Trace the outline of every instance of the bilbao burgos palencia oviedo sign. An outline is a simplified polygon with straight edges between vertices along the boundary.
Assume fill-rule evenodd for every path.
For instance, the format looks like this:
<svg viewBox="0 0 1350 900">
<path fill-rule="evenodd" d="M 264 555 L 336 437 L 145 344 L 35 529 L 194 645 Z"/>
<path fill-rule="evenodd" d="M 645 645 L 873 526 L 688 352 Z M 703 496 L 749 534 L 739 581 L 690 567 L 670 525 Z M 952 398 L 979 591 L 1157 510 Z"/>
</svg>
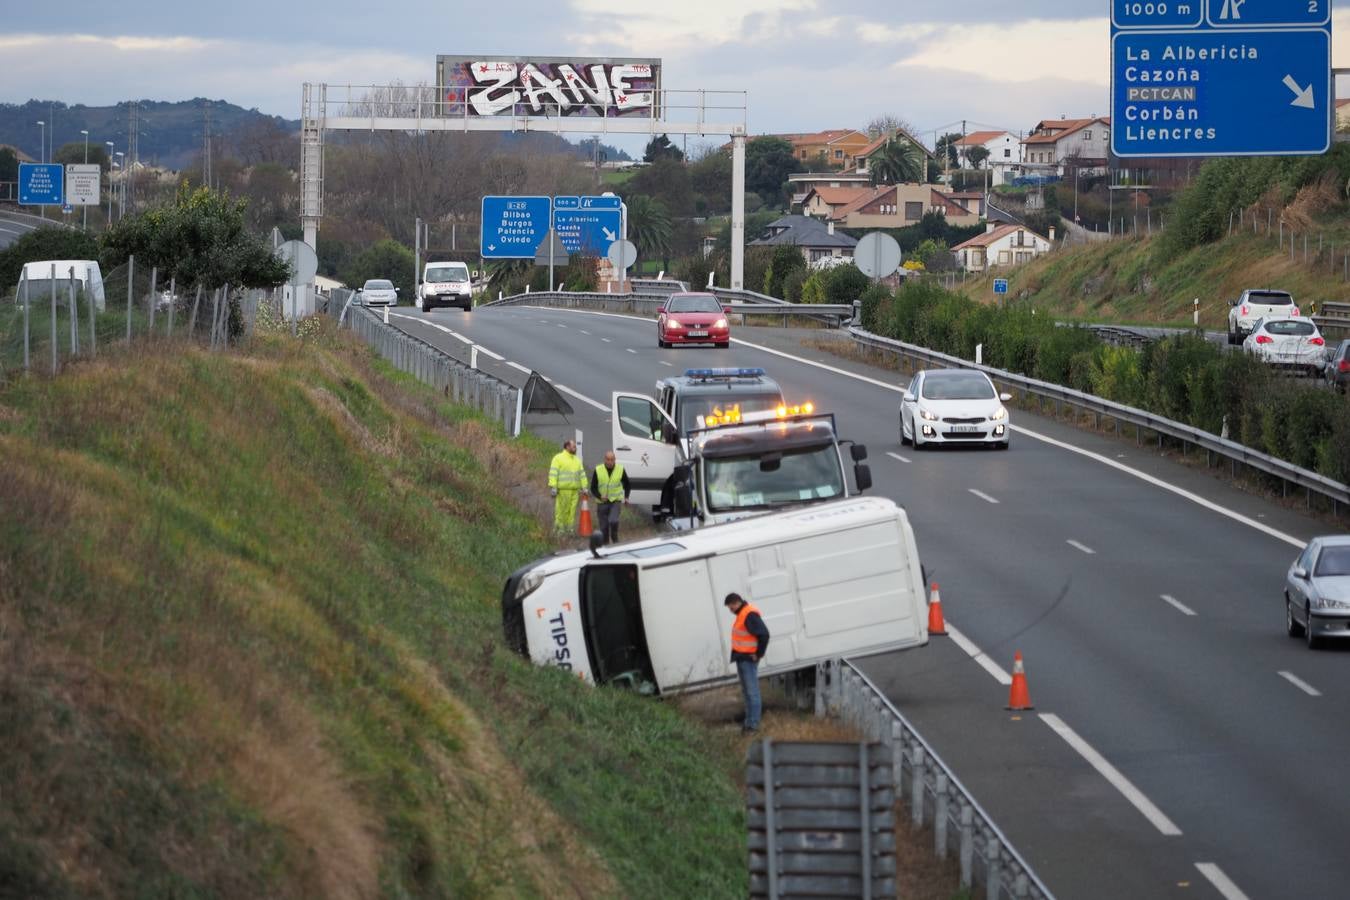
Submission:
<svg viewBox="0 0 1350 900">
<path fill-rule="evenodd" d="M 513 57 L 483 58 L 440 54 L 437 59 L 437 82 L 444 115 L 458 117 L 515 116 L 583 117 L 660 117 L 660 59 L 600 59 Z"/>
</svg>

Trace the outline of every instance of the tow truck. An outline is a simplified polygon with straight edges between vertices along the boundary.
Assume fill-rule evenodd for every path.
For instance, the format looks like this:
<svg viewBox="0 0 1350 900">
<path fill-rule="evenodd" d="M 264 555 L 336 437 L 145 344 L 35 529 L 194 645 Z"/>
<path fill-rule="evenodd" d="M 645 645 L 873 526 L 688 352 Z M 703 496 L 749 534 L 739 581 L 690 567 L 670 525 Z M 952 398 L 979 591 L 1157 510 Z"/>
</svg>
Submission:
<svg viewBox="0 0 1350 900">
<path fill-rule="evenodd" d="M 628 472 L 633 489 L 631 502 L 651 505 L 654 519 L 680 531 L 776 511 L 791 506 L 854 497 L 873 485 L 865 446 L 839 438 L 834 414 L 817 412 L 811 402 L 789 405 L 780 399 L 767 405 L 763 369 L 688 370 L 677 385 L 668 380 L 657 384 L 663 403 L 644 395 L 616 392 L 612 396 L 612 438 L 616 456 Z M 682 419 L 686 426 L 680 429 L 671 413 L 691 406 L 688 395 L 711 383 L 737 386 L 755 388 L 745 397 L 731 391 L 703 411 Z M 847 444 L 853 465 L 853 490 L 848 487 L 843 448 Z"/>
</svg>

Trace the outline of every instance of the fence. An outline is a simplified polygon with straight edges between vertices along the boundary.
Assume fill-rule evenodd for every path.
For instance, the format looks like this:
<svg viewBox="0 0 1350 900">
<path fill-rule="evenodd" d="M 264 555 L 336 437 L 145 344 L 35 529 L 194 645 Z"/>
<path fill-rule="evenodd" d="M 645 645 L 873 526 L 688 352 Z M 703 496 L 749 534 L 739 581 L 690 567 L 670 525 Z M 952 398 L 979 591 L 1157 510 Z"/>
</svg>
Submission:
<svg viewBox="0 0 1350 900">
<path fill-rule="evenodd" d="M 1227 235 L 1250 230 L 1253 235 L 1263 235 L 1276 241 L 1280 253 L 1288 255 L 1290 262 L 1301 263 L 1308 269 L 1322 271 L 1329 275 L 1338 276 L 1342 282 L 1350 282 L 1350 240 L 1341 232 L 1339 244 L 1336 236 L 1329 238 L 1324 232 L 1315 232 L 1309 229 L 1299 232 L 1290 224 L 1285 222 L 1280 210 L 1268 207 L 1260 208 L 1254 206 L 1230 210 Z"/>
<path fill-rule="evenodd" d="M 999 900 L 1004 897 L 1049 900 L 1054 897 L 970 793 L 908 721 L 860 670 L 847 661 L 833 661 L 816 667 L 816 714 L 836 716 L 869 738 L 889 748 L 897 800 L 908 807 L 914 827 L 932 826 L 937 857 L 947 859 L 955 838 L 962 888 L 984 887 L 986 900 Z"/>
<path fill-rule="evenodd" d="M 274 291 L 233 289 L 230 285 L 181 287 L 174 276 L 165 277 L 155 268 L 138 267 L 134 258 L 105 275 L 102 285 L 90 284 L 70 266 L 64 272 L 53 266 L 39 279 L 26 270 L 13 294 L 4 296 L 0 310 L 0 378 L 23 372 L 46 372 L 53 375 L 75 358 L 95 358 L 100 350 L 119 345 L 129 346 L 134 339 L 193 340 L 207 344 L 211 350 L 223 349 L 253 331 L 260 309 L 277 304 Z"/>
<path fill-rule="evenodd" d="M 1290 483 L 1304 489 L 1310 507 L 1314 493 L 1331 500 L 1333 513 L 1338 515 L 1341 506 L 1350 504 L 1350 487 L 1321 475 L 1195 427 L 1065 387 L 1004 371 L 877 335 L 853 326 L 848 330 L 855 344 L 897 356 L 910 365 L 915 362 L 982 371 L 1001 387 L 1035 397 L 1039 411 L 1047 401 L 1054 403 L 1056 414 L 1065 406 L 1092 414 L 1097 423 L 1104 417 L 1114 421 L 1118 434 L 1120 423 L 1135 427 L 1137 441 L 1142 441 L 1142 432 L 1146 430 L 1155 433 L 1161 448 L 1165 436 L 1180 442 L 1184 453 L 1188 444 L 1205 450 L 1212 465 L 1214 457 L 1229 459 L 1235 476 L 1238 464 L 1278 479 L 1286 497 Z"/>
<path fill-rule="evenodd" d="M 465 364 L 426 342 L 389 325 L 369 309 L 349 304 L 349 292 L 334 291 L 326 306 L 328 314 L 338 319 L 398 369 L 452 398 L 456 403 L 477 409 L 503 426 L 510 435 L 519 436 L 522 426 L 521 389 Z"/>
</svg>

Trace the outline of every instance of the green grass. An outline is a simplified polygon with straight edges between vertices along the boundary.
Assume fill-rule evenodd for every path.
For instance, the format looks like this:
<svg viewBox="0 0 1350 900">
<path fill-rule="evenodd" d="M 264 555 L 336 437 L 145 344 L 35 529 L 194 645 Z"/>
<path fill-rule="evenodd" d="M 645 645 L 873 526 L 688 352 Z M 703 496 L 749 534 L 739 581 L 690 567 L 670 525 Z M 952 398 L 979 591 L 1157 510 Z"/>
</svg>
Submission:
<svg viewBox="0 0 1350 900">
<path fill-rule="evenodd" d="M 531 438 L 515 441 L 325 330 L 302 341 L 264 335 L 242 351 L 215 354 L 162 344 L 109 350 L 53 379 L 15 377 L 0 394 L 0 696 L 0 881 L 25 896 L 558 896 L 736 896 L 745 894 L 744 824 L 737 748 L 727 731 L 701 727 L 665 704 L 616 691 L 591 689 L 555 670 L 538 670 L 501 647 L 499 591 L 510 570 L 550 550 L 546 499 L 537 488 L 553 448 Z"/>
</svg>

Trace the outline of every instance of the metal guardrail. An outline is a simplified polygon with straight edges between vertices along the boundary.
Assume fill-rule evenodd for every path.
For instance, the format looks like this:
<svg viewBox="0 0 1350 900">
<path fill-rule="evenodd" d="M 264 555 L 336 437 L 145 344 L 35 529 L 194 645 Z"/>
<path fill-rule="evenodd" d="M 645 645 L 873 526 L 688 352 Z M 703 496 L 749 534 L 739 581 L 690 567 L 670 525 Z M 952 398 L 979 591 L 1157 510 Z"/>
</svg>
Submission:
<svg viewBox="0 0 1350 900">
<path fill-rule="evenodd" d="M 1320 330 L 1334 329 L 1343 332 L 1350 331 L 1350 303 L 1332 301 L 1321 303 L 1319 313 L 1311 317 Z"/>
<path fill-rule="evenodd" d="M 648 294 L 666 294 L 689 291 L 690 287 L 686 282 L 670 279 L 629 278 L 627 283 L 631 286 L 634 292 Z"/>
<path fill-rule="evenodd" d="M 491 375 L 470 367 L 424 341 L 383 322 L 379 315 L 364 307 L 348 306 L 346 297 L 330 297 L 327 308 L 329 315 L 336 317 L 400 370 L 413 376 L 461 404 L 477 409 L 502 425 L 509 435 L 519 436 L 523 424 L 522 397 L 520 389 Z"/>
<path fill-rule="evenodd" d="M 1053 900 L 1052 894 L 976 800 L 914 727 L 865 675 L 850 662 L 836 660 L 816 667 L 816 715 L 833 715 L 890 749 L 897 800 L 908 806 L 914 827 L 933 826 L 935 855 L 946 860 L 952 839 L 956 838 L 961 887 L 968 889 L 983 884 L 986 899 Z"/>
<path fill-rule="evenodd" d="M 972 369 L 986 373 L 996 384 L 1037 397 L 1038 406 L 1045 400 L 1054 401 L 1057 411 L 1062 404 L 1091 413 L 1155 433 L 1161 445 L 1164 436 L 1202 449 L 1213 456 L 1229 459 L 1235 469 L 1238 463 L 1279 479 L 1285 487 L 1292 484 L 1306 490 L 1310 504 L 1312 493 L 1331 499 L 1334 513 L 1339 513 L 1339 506 L 1350 504 L 1350 486 L 1198 428 L 1068 388 L 1008 372 L 874 334 L 858 327 L 849 327 L 851 339 L 857 344 L 927 364 Z"/>
</svg>

